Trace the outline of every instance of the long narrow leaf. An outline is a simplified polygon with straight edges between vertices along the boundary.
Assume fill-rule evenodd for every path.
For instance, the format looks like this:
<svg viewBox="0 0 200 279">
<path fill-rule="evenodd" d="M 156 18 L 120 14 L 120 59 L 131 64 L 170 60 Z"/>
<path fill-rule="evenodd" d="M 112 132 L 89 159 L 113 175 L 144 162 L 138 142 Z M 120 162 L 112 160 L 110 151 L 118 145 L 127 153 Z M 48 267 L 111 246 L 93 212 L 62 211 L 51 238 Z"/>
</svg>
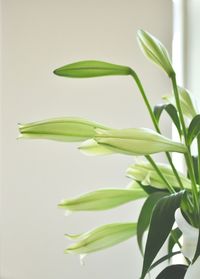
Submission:
<svg viewBox="0 0 200 279">
<path fill-rule="evenodd" d="M 191 144 L 195 137 L 196 138 L 200 133 L 200 115 L 196 115 L 191 122 L 188 129 L 188 143 Z"/>
<path fill-rule="evenodd" d="M 142 244 L 143 236 L 145 232 L 149 226 L 152 213 L 154 207 L 157 202 L 163 197 L 167 195 L 167 193 L 165 192 L 160 192 L 160 191 L 152 194 L 148 197 L 144 203 L 139 216 L 137 226 L 137 239 L 138 245 L 142 254 L 143 254 L 143 246 Z"/>
<path fill-rule="evenodd" d="M 193 163 L 195 176 L 197 184 L 199 181 L 199 176 L 198 161 L 198 157 L 196 156 L 192 156 Z"/>
<path fill-rule="evenodd" d="M 169 234 L 171 230 L 175 220 L 174 214 L 176 210 L 180 205 L 181 201 L 184 191 L 169 195 L 164 197 L 160 199 L 154 208 L 151 219 L 149 231 L 146 244 L 144 257 L 142 274 L 141 279 L 145 278 L 145 276 L 149 269 L 157 254 L 163 245 Z"/>
<path fill-rule="evenodd" d="M 199 224 L 199 231 L 198 240 L 195 253 L 193 260 L 193 264 L 195 262 L 200 255 L 200 221 Z"/>
<path fill-rule="evenodd" d="M 169 279 L 167 278 L 174 279 L 183 279 L 187 270 L 188 267 L 185 265 L 180 264 L 176 265 L 172 265 L 165 268 L 156 278 L 157 279 Z"/>
<path fill-rule="evenodd" d="M 171 232 L 168 242 L 168 254 L 172 253 L 173 249 L 175 245 L 182 235 L 182 233 L 178 227 L 173 230 Z"/>
<path fill-rule="evenodd" d="M 177 252 L 173 252 L 169 253 L 161 258 L 151 265 L 150 269 L 148 270 L 150 271 L 163 262 L 170 259 L 174 256 L 182 253 L 180 252 L 182 251 L 175 251 Z"/>
<path fill-rule="evenodd" d="M 181 128 L 179 119 L 176 107 L 172 104 L 163 104 L 159 105 L 156 105 L 154 108 L 154 114 L 158 122 L 159 122 L 160 118 L 161 115 L 163 111 L 166 111 L 172 120 L 176 127 L 180 136 L 181 136 Z"/>
</svg>

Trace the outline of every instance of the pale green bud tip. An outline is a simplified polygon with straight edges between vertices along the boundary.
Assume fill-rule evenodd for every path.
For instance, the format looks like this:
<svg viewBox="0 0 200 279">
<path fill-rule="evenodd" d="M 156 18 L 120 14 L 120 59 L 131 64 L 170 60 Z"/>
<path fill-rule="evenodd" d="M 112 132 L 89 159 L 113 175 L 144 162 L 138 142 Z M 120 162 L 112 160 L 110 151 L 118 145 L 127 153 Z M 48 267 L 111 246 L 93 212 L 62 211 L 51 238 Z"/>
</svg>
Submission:
<svg viewBox="0 0 200 279">
<path fill-rule="evenodd" d="M 131 69 L 129 68 L 130 67 L 113 64 L 107 62 L 92 60 L 81 61 L 66 65 L 55 70 L 54 69 L 54 74 L 61 76 L 67 77 L 78 78 L 85 78 L 96 77 L 114 75 L 128 75 L 131 73 Z"/>
<path fill-rule="evenodd" d="M 78 147 L 81 152 L 86 155 L 92 156 L 101 155 L 109 155 L 114 153 L 114 152 L 107 148 L 99 144 L 93 139 L 90 139 L 85 141 Z"/>
<path fill-rule="evenodd" d="M 22 138 L 41 139 L 45 139 L 61 141 L 72 142 L 80 142 L 88 139 L 94 137 L 95 133 L 95 129 L 97 128 L 110 129 L 100 124 L 85 119 L 74 117 L 64 117 L 60 118 L 49 119 L 41 121 L 25 124 L 19 124 L 19 129 Z"/>
<path fill-rule="evenodd" d="M 71 240 L 72 239 L 78 239 L 80 240 L 76 243 L 68 247 L 65 251 L 65 253 L 74 254 L 84 255 L 101 250 L 105 249 L 120 243 L 132 237 L 136 234 L 137 224 L 135 223 L 112 223 L 114 224 L 109 224 L 99 227 L 81 235 L 75 235 L 74 237 L 71 235 L 66 235 L 69 236 Z"/>
<path fill-rule="evenodd" d="M 143 30 L 138 30 L 137 34 L 137 38 L 140 46 L 142 50 L 146 57 L 147 57 L 151 60 L 156 64 L 158 65 L 170 76 L 174 75 L 174 71 L 172 66 L 171 63 L 169 55 L 166 49 L 162 43 L 156 38 L 149 33 Z"/>
</svg>

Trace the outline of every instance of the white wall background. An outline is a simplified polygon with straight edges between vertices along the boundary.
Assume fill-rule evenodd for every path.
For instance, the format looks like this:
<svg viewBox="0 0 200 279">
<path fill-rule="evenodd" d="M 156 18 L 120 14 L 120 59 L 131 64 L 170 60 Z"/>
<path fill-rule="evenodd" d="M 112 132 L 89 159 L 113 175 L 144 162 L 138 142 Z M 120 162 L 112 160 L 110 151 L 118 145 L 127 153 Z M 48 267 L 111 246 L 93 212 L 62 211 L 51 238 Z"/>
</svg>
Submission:
<svg viewBox="0 0 200 279">
<path fill-rule="evenodd" d="M 107 212 L 77 214 L 67 217 L 56 206 L 61 199 L 101 187 L 124 187 L 130 181 L 124 177 L 125 168 L 132 162 L 132 158 L 118 155 L 107 157 L 86 157 L 79 153 L 74 144 L 40 141 L 17 141 L 16 122 L 27 122 L 52 117 L 70 115 L 82 116 L 115 127 L 152 127 L 142 100 L 134 83 L 129 77 L 108 77 L 97 79 L 82 80 L 58 78 L 51 73 L 57 67 L 80 59 L 98 59 L 131 66 L 139 73 L 149 93 L 149 97 L 152 103 L 160 102 L 161 96 L 169 92 L 170 85 L 164 73 L 146 60 L 141 53 L 136 41 L 136 30 L 140 28 L 146 29 L 156 35 L 170 50 L 171 44 L 172 4 L 170 0 L 126 0 L 122 1 L 110 0 L 53 0 L 2 0 L 3 24 L 2 39 L 3 57 L 3 71 L 2 118 L 3 181 L 1 190 L 2 212 L 1 216 L 2 238 L 0 266 L 0 279 L 27 279 L 46 278 L 50 279 L 67 278 L 73 279 L 138 278 L 141 270 L 141 259 L 135 239 L 126 242 L 111 249 L 89 256 L 84 267 L 80 266 L 78 257 L 63 254 L 63 250 L 70 243 L 63 236 L 65 232 L 78 233 L 101 224 L 118 221 L 136 221 L 138 215 L 140 202 Z M 165 132 L 170 136 L 170 125 L 164 120 Z"/>
<path fill-rule="evenodd" d="M 200 98 L 199 68 L 200 62 L 199 48 L 200 50 L 200 35 L 199 37 L 200 31 L 199 17 L 200 15 L 200 2 L 197 0 L 193 0 L 189 1 L 185 1 L 185 10 L 186 24 L 184 34 L 185 32 L 185 84 L 191 91 L 196 97 L 197 100 L 200 105 L 199 96 Z"/>
</svg>

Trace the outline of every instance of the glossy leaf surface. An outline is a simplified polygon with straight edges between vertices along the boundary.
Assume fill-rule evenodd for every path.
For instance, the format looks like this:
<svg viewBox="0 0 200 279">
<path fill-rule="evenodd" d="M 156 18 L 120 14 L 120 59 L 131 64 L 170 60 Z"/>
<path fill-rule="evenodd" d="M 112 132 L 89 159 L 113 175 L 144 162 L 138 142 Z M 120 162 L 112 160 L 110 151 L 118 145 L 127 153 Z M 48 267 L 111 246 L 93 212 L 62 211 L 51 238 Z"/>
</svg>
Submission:
<svg viewBox="0 0 200 279">
<path fill-rule="evenodd" d="M 172 265 L 165 268 L 156 278 L 157 279 L 183 279 L 187 270 L 188 267 L 185 265 L 177 264 L 179 265 Z M 191 279 L 193 279 L 192 277 Z"/>
<path fill-rule="evenodd" d="M 188 129 L 188 143 L 191 144 L 194 139 L 200 134 L 200 115 L 196 115 L 191 122 Z"/>
<path fill-rule="evenodd" d="M 171 230 L 174 223 L 175 219 L 174 215 L 177 208 L 179 208 L 184 191 L 174 194 L 169 195 L 164 197 L 159 200 L 154 208 L 151 219 L 150 226 L 147 239 L 144 256 L 143 267 L 141 279 L 144 278 L 148 271 L 157 254 L 163 245 L 167 238 Z"/>
<path fill-rule="evenodd" d="M 150 222 L 152 214 L 154 207 L 159 200 L 163 197 L 167 195 L 167 193 L 163 192 L 155 192 L 148 197 L 144 203 L 139 215 L 137 229 L 137 241 L 140 249 L 143 254 L 143 247 L 142 242 L 145 231 L 148 229 Z"/>
</svg>

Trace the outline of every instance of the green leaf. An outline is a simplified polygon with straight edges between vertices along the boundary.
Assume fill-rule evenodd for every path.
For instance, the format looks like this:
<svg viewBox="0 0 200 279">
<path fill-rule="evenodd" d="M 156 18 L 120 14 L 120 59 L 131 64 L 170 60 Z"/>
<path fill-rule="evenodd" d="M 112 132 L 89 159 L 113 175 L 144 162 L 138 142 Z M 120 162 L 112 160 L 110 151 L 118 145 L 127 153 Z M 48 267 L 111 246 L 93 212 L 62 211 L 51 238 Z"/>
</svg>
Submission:
<svg viewBox="0 0 200 279">
<path fill-rule="evenodd" d="M 111 209 L 126 203 L 139 199 L 146 197 L 147 195 L 143 190 L 142 188 L 137 188 L 133 189 L 103 189 L 87 193 L 75 198 L 62 200 L 59 204 L 58 206 L 69 211 L 95 211 Z"/>
<path fill-rule="evenodd" d="M 183 279 L 187 270 L 188 266 L 180 264 L 176 265 L 172 265 L 165 268 L 156 278 L 157 279 Z"/>
<path fill-rule="evenodd" d="M 150 195 L 154 193 L 161 192 L 168 194 L 169 194 L 169 193 L 168 189 L 160 189 L 153 187 L 150 185 L 144 186 L 138 181 L 137 181 L 140 185 L 141 188 L 149 195 Z"/>
<path fill-rule="evenodd" d="M 175 219 L 174 215 L 177 208 L 179 208 L 184 191 L 169 195 L 164 197 L 159 200 L 154 208 L 151 219 L 150 226 L 147 239 L 144 256 L 143 267 L 141 279 L 143 279 L 147 273 L 152 263 L 160 249 L 162 247 L 170 232 L 174 223 Z"/>
<path fill-rule="evenodd" d="M 138 245 L 142 254 L 143 254 L 143 246 L 142 244 L 143 236 L 146 230 L 148 229 L 150 222 L 152 214 L 152 212 L 157 202 L 163 197 L 167 195 L 167 193 L 165 192 L 160 192 L 160 191 L 152 194 L 148 197 L 144 203 L 139 215 L 137 229 L 137 239 Z"/>
<path fill-rule="evenodd" d="M 149 270 L 150 271 L 163 262 L 167 260 L 169 260 L 174 256 L 182 253 L 180 252 L 182 251 L 178 251 L 174 252 L 171 252 L 161 258 L 151 265 L 151 266 Z"/>
<path fill-rule="evenodd" d="M 192 120 L 189 126 L 187 135 L 188 143 L 191 144 L 195 137 L 196 138 L 200 133 L 200 115 L 196 115 Z"/>
<path fill-rule="evenodd" d="M 171 232 L 168 242 L 168 254 L 172 253 L 174 245 L 175 245 L 182 235 L 182 233 L 178 227 L 174 229 Z"/>
<path fill-rule="evenodd" d="M 125 66 L 117 65 L 106 62 L 91 60 L 87 60 L 89 61 L 81 61 L 66 65 L 55 70 L 54 69 L 54 74 L 55 74 L 59 76 L 75 78 L 83 78 L 98 77 L 102 76 L 123 75 L 130 75 L 131 71 L 130 67 Z"/>
<path fill-rule="evenodd" d="M 158 122 L 159 122 L 160 118 L 161 115 L 163 111 L 166 111 L 171 118 L 177 129 L 180 136 L 181 136 L 181 127 L 177 111 L 176 107 L 172 104 L 163 104 L 159 105 L 156 105 L 154 108 L 154 114 Z"/>
<path fill-rule="evenodd" d="M 192 263 L 193 261 L 193 265 L 194 263 L 200 255 L 200 221 L 199 223 L 199 233 L 197 245 L 194 257 Z"/>
<path fill-rule="evenodd" d="M 199 180 L 199 176 L 198 161 L 198 157 L 196 156 L 192 156 L 193 163 L 195 176 L 196 180 L 197 184 Z"/>
<path fill-rule="evenodd" d="M 73 244 L 66 249 L 65 253 L 71 254 L 75 254 L 84 255 L 105 249 L 120 243 L 132 237 L 136 234 L 136 230 L 137 224 L 135 223 L 112 223 L 114 224 L 109 224 L 101 226 L 83 234 L 72 236 L 74 235 L 68 235 L 67 233 L 66 237 L 68 237 L 71 239 L 80 239 L 77 243 Z"/>
</svg>

